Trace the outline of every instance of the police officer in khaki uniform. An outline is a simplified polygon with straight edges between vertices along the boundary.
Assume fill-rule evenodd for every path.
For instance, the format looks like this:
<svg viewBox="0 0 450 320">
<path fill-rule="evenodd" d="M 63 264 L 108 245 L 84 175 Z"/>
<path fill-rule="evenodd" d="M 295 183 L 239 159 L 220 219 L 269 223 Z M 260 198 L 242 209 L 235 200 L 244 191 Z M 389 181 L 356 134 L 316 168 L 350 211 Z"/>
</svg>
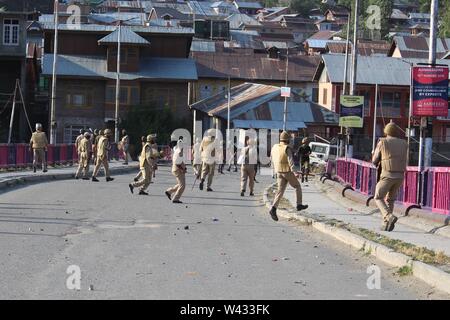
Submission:
<svg viewBox="0 0 450 320">
<path fill-rule="evenodd" d="M 139 159 L 141 176 L 140 174 L 140 180 L 131 184 L 129 184 L 129 188 L 132 194 L 134 192 L 134 188 L 140 187 L 139 195 L 148 195 L 146 190 L 150 184 L 152 177 L 153 166 L 155 162 L 159 155 L 158 150 L 153 147 L 152 146 L 153 139 L 151 135 L 148 135 L 146 139 L 146 143 L 143 147 Z"/>
<path fill-rule="evenodd" d="M 289 144 L 289 134 L 285 131 L 283 131 L 280 136 L 280 143 L 274 145 L 271 151 L 271 157 L 277 176 L 278 190 L 275 196 L 273 204 L 270 213 L 273 220 L 278 221 L 278 218 L 276 213 L 279 203 L 282 198 L 288 183 L 296 190 L 297 210 L 299 211 L 308 208 L 308 205 L 302 205 L 302 192 L 300 184 L 297 178 L 298 178 L 299 174 L 295 173 L 295 167 L 293 159 L 293 152 L 291 147 Z"/>
<path fill-rule="evenodd" d="M 91 136 L 89 132 L 85 132 L 82 139 L 81 140 L 78 144 L 78 149 L 77 149 L 79 156 L 79 164 L 78 169 L 75 175 L 75 179 L 79 179 L 81 173 L 83 173 L 83 180 L 89 180 L 88 174 L 89 170 L 90 148 L 91 148 L 90 143 L 90 136 Z"/>
<path fill-rule="evenodd" d="M 172 174 L 176 177 L 177 184 L 171 188 L 167 189 L 165 193 L 168 198 L 174 203 L 182 203 L 180 199 L 185 189 L 186 181 L 185 177 L 187 169 L 185 164 L 183 160 L 183 154 L 184 150 L 183 145 L 183 141 L 180 139 L 177 144 L 173 149 L 172 166 Z"/>
<path fill-rule="evenodd" d="M 407 165 L 407 142 L 401 138 L 401 129 L 395 123 L 391 122 L 383 129 L 386 137 L 380 139 L 373 154 L 372 161 L 376 166 L 381 166 L 381 175 L 376 187 L 374 198 L 377 206 L 381 211 L 383 219 L 382 231 L 392 231 L 398 219 L 393 213 L 395 200 L 397 196 L 398 191 L 402 185 Z"/>
<path fill-rule="evenodd" d="M 203 190 L 206 177 L 208 177 L 207 184 L 207 191 L 209 192 L 213 191 L 211 187 L 213 180 L 215 168 L 215 137 L 212 135 L 208 135 L 204 137 L 204 138 L 201 144 L 200 149 L 202 160 L 202 165 L 201 180 L 199 186 L 199 190 Z"/>
<path fill-rule="evenodd" d="M 80 133 L 77 137 L 75 141 L 75 145 L 77 151 L 78 150 L 79 144 L 84 137 L 85 130 L 84 129 L 80 129 Z"/>
<path fill-rule="evenodd" d="M 123 136 L 121 140 L 121 145 L 124 157 L 124 161 L 123 163 L 124 165 L 128 165 L 129 151 L 129 137 L 125 129 L 123 129 L 122 132 L 122 136 Z"/>
<path fill-rule="evenodd" d="M 105 129 L 103 133 L 98 140 L 97 145 L 97 156 L 96 163 L 93 174 L 92 179 L 93 182 L 97 182 L 99 181 L 96 177 L 101 166 L 103 165 L 105 172 L 107 182 L 115 180 L 112 178 L 110 176 L 108 160 L 108 152 L 110 148 L 109 143 L 109 138 L 112 134 L 112 131 L 109 129 Z"/>
<path fill-rule="evenodd" d="M 47 150 L 48 142 L 45 132 L 42 131 L 42 124 L 38 123 L 36 125 L 36 131 L 32 135 L 30 142 L 30 147 L 33 151 L 33 172 L 36 172 L 36 167 L 38 163 L 42 165 L 43 172 L 47 172 L 47 164 L 45 154 Z"/>
<path fill-rule="evenodd" d="M 196 174 L 196 179 L 199 179 L 201 174 L 202 162 L 200 147 L 201 147 L 201 140 L 197 136 L 195 144 L 194 144 L 192 149 L 193 169 L 195 176 Z"/>
<path fill-rule="evenodd" d="M 250 196 L 254 196 L 254 188 L 256 172 L 255 169 L 255 164 L 251 162 L 257 159 L 256 156 L 255 143 L 253 139 L 251 139 L 247 136 L 245 139 L 245 146 L 241 152 L 242 161 L 241 166 L 241 196 L 243 197 L 246 191 L 247 181 L 249 186 Z"/>
</svg>

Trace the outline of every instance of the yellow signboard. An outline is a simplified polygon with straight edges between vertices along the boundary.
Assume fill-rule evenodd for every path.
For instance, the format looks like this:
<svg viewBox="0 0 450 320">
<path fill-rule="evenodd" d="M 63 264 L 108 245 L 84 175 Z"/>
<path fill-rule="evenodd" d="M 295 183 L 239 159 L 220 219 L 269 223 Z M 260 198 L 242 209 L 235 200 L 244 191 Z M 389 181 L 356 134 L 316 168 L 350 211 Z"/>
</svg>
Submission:
<svg viewBox="0 0 450 320">
<path fill-rule="evenodd" d="M 363 120 L 364 96 L 354 96 L 344 95 L 340 97 L 340 112 L 339 125 L 343 127 L 347 127 L 362 128 L 363 126 Z"/>
</svg>

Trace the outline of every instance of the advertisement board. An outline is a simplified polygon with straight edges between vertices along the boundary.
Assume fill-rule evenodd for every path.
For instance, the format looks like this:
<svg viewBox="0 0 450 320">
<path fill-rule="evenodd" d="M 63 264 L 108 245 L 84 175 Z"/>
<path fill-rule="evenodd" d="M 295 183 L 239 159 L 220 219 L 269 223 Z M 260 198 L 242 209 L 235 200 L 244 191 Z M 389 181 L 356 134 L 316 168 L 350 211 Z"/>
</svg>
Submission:
<svg viewBox="0 0 450 320">
<path fill-rule="evenodd" d="M 340 97 L 340 112 L 339 125 L 343 127 L 352 128 L 350 127 L 357 128 L 363 128 L 364 96 L 356 96 L 344 95 Z"/>
<path fill-rule="evenodd" d="M 448 98 L 449 72 L 448 67 L 433 66 L 417 66 L 412 68 L 412 74 L 413 108 L 412 112 L 413 116 L 433 116 L 448 117 Z"/>
</svg>

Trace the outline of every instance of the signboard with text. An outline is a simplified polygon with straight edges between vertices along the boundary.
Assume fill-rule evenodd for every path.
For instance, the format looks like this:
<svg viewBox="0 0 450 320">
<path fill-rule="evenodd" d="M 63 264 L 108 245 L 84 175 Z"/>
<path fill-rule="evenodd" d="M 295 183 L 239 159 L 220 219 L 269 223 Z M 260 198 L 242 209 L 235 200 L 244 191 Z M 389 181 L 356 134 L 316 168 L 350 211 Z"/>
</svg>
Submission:
<svg viewBox="0 0 450 320">
<path fill-rule="evenodd" d="M 364 96 L 354 96 L 344 95 L 340 97 L 340 111 L 339 126 L 350 128 L 350 127 L 359 128 L 363 127 Z"/>
<path fill-rule="evenodd" d="M 413 107 L 412 112 L 413 116 L 419 116 L 423 117 L 428 116 L 433 116 L 448 117 L 448 99 L 449 71 L 448 67 L 433 66 L 418 66 L 413 67 L 412 74 Z"/>
</svg>

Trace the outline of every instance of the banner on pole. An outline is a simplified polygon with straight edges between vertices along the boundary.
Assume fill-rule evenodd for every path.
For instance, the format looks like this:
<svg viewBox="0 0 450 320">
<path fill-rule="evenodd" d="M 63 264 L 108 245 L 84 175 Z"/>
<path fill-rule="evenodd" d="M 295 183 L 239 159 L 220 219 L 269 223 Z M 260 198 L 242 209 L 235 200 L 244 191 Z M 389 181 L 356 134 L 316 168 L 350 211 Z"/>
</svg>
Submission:
<svg viewBox="0 0 450 320">
<path fill-rule="evenodd" d="M 413 116 L 435 116 L 448 117 L 448 101 L 449 71 L 448 67 L 432 66 L 418 66 L 413 68 L 412 74 L 413 108 L 412 112 Z"/>
<path fill-rule="evenodd" d="M 359 128 L 363 127 L 364 96 L 356 96 L 344 95 L 340 97 L 340 113 L 339 124 L 340 126 L 350 128 L 350 127 Z"/>
</svg>

